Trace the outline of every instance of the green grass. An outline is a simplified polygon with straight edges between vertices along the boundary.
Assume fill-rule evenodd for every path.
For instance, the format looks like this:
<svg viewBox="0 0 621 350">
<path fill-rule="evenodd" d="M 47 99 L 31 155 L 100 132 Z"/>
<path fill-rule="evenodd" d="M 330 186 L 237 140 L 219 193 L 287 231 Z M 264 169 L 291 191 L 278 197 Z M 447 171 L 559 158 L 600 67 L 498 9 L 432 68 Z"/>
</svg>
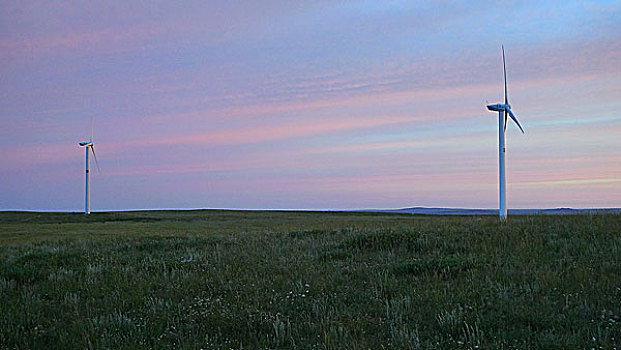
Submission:
<svg viewBox="0 0 621 350">
<path fill-rule="evenodd" d="M 621 215 L 514 216 L 503 226 L 492 216 L 428 216 L 370 213 L 258 212 L 223 211 L 149 211 L 135 212 L 95 213 L 88 217 L 80 214 L 0 212 L 0 349 L 141 349 L 145 348 L 218 349 L 604 349 L 621 348 Z"/>
</svg>

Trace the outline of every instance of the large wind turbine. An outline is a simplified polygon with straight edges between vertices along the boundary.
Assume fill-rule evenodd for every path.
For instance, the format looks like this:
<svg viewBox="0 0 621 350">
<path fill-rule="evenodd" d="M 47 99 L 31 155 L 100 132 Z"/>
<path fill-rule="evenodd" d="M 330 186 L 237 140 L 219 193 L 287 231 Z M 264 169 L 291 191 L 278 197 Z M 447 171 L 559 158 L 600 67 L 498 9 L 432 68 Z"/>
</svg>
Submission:
<svg viewBox="0 0 621 350">
<path fill-rule="evenodd" d="M 524 131 L 513 112 L 511 111 L 511 107 L 508 101 L 507 89 L 506 70 L 504 48 L 502 45 L 503 68 L 504 74 L 504 93 L 505 99 L 504 104 L 487 105 L 487 109 L 491 111 L 497 111 L 499 116 L 499 215 L 501 221 L 505 221 L 507 216 L 506 195 L 505 161 L 505 134 L 508 114 L 524 134 Z"/>
<path fill-rule="evenodd" d="M 90 141 L 86 142 L 79 142 L 79 147 L 85 147 L 86 155 L 86 161 L 85 174 L 86 178 L 85 199 L 85 214 L 90 214 L 90 198 L 89 177 L 90 177 L 89 172 L 89 148 L 93 154 L 94 159 L 99 171 L 99 165 L 95 153 L 94 149 L 93 136 L 93 123 L 91 126 L 91 136 Z"/>
</svg>

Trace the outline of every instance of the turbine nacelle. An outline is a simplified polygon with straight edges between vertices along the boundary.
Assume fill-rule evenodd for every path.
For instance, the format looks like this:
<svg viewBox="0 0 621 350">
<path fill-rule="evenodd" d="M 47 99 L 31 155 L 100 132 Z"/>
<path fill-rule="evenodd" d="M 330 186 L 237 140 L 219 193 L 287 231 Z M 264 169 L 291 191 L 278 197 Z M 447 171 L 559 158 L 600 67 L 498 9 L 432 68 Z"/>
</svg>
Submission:
<svg viewBox="0 0 621 350">
<path fill-rule="evenodd" d="M 495 111 L 500 112 L 510 109 L 510 106 L 505 104 L 496 104 L 494 105 L 487 105 L 487 109 L 491 111 Z"/>
<path fill-rule="evenodd" d="M 504 128 L 502 129 L 506 129 L 507 119 L 507 115 L 512 119 L 517 126 L 518 126 L 522 133 L 524 133 L 524 131 L 517 118 L 511 110 L 509 104 L 507 103 L 508 104 L 503 104 L 487 105 L 487 109 L 491 111 L 500 112 L 504 112 Z"/>
<path fill-rule="evenodd" d="M 91 141 L 87 142 L 79 142 L 79 146 L 84 147 L 92 146 L 93 144 L 93 142 Z"/>
</svg>

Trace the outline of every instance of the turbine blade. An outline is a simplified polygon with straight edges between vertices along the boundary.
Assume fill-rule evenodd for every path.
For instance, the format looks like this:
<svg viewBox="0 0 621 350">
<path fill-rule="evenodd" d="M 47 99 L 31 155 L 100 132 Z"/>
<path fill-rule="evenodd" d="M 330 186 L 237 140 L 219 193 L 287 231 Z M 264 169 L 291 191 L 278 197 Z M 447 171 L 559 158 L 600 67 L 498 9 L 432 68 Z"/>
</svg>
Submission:
<svg viewBox="0 0 621 350">
<path fill-rule="evenodd" d="M 91 136 L 90 140 L 92 143 L 93 139 L 93 135 L 94 121 L 94 117 L 91 121 Z"/>
<path fill-rule="evenodd" d="M 504 45 L 501 45 L 502 49 L 503 63 L 504 81 L 505 97 L 505 104 L 508 104 L 507 84 L 506 72 L 505 57 L 504 49 Z"/>
<path fill-rule="evenodd" d="M 503 132 L 506 132 L 507 120 L 507 111 L 505 108 L 504 113 L 504 119 Z"/>
<path fill-rule="evenodd" d="M 510 109 L 507 109 L 508 112 L 510 116 L 520 129 L 522 132 L 523 134 L 524 132 L 524 131 L 522 127 L 516 117 Z"/>
<path fill-rule="evenodd" d="M 99 173 L 101 173 L 100 167 L 98 162 L 97 159 L 94 149 L 94 146 L 91 145 L 89 148 L 90 148 L 93 154 L 94 159 Z"/>
</svg>

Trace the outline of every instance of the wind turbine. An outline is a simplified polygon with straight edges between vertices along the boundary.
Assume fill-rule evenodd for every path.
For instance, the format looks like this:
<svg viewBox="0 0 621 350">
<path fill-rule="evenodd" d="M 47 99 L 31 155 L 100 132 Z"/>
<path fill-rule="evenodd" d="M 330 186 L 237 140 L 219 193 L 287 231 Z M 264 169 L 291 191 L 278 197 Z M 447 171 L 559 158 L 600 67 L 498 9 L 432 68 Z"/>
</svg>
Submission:
<svg viewBox="0 0 621 350">
<path fill-rule="evenodd" d="M 511 111 L 511 107 L 508 101 L 506 71 L 504 48 L 502 45 L 503 66 L 504 78 L 504 93 L 505 99 L 504 104 L 487 105 L 487 109 L 491 111 L 498 112 L 499 118 L 499 215 L 501 221 L 505 221 L 507 217 L 506 196 L 505 160 L 505 134 L 508 114 L 524 134 L 524 131 L 513 112 Z"/>
<path fill-rule="evenodd" d="M 90 197 L 89 176 L 90 178 L 89 171 L 89 148 L 93 154 L 94 159 L 99 172 L 100 170 L 99 165 L 96 157 L 94 149 L 93 136 L 93 122 L 91 128 L 91 136 L 90 141 L 84 142 L 79 142 L 79 147 L 85 147 L 86 155 L 86 161 L 85 174 L 86 178 L 85 199 L 85 214 L 90 214 Z"/>
</svg>

